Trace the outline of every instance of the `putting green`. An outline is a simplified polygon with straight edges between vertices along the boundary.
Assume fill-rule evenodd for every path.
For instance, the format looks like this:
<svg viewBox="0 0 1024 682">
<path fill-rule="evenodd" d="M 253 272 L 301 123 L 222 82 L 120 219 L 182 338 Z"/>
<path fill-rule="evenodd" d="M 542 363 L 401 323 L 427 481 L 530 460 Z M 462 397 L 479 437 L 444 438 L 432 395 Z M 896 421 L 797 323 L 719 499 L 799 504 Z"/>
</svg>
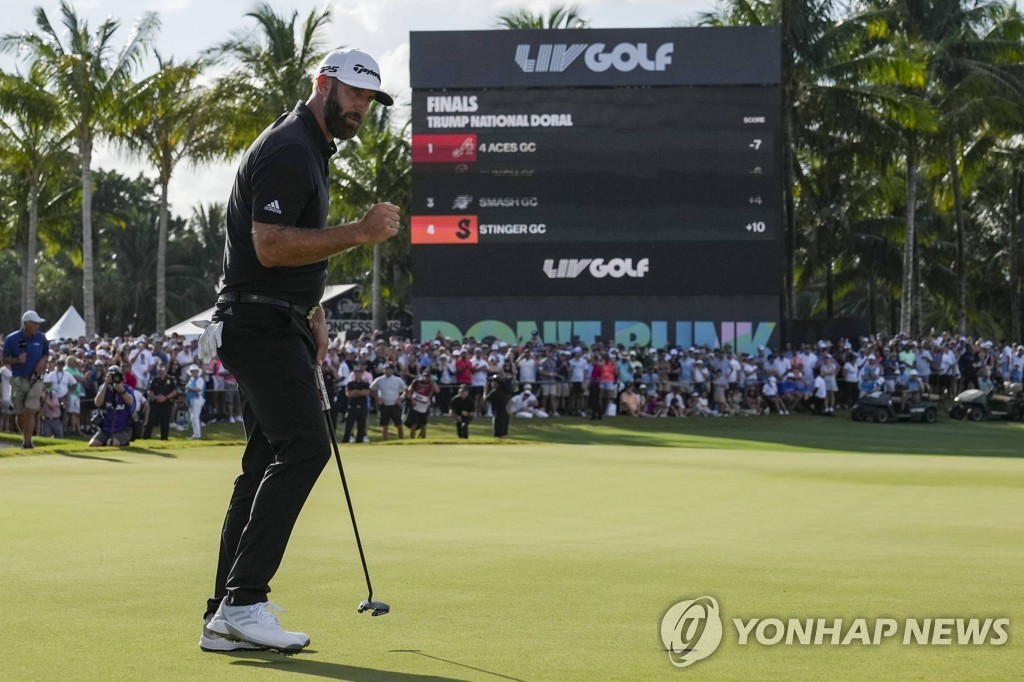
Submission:
<svg viewBox="0 0 1024 682">
<path fill-rule="evenodd" d="M 264 653 L 239 655 L 202 653 L 197 646 L 203 603 L 211 587 L 220 520 L 240 453 L 239 447 L 185 447 L 171 450 L 101 451 L 0 458 L 0 578 L 3 584 L 5 652 L 0 661 L 0 680 L 269 679 L 296 673 L 345 680 L 636 680 L 696 678 L 763 679 L 1006 679 L 1018 677 L 1023 664 L 1024 460 L 1015 458 L 845 454 L 798 451 L 547 444 L 497 445 L 469 443 L 361 447 L 342 450 L 377 598 L 392 604 L 392 614 L 377 619 L 354 610 L 366 591 L 336 467 L 329 463 L 300 519 L 270 597 L 287 608 L 283 624 L 311 634 L 311 650 L 290 658 Z M 879 646 L 739 645 L 732 618 L 886 618 L 1010 618 L 1006 645 L 904 646 L 897 636 Z M 726 626 L 719 651 L 682 672 L 671 665 L 658 633 L 663 615 L 675 602 L 705 595 L 718 599 Z"/>
</svg>

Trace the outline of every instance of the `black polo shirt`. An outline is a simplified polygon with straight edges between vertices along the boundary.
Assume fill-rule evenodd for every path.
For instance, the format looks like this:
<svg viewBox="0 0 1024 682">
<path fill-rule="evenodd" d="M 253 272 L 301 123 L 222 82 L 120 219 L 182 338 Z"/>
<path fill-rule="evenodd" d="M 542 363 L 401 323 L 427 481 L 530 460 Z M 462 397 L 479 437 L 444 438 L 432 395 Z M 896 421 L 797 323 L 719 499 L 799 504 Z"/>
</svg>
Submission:
<svg viewBox="0 0 1024 682">
<path fill-rule="evenodd" d="M 323 229 L 326 225 L 329 203 L 328 181 L 329 159 L 337 150 L 334 142 L 326 139 L 315 117 L 302 101 L 293 110 L 283 115 L 261 133 L 246 152 L 238 167 L 226 214 L 227 228 L 220 293 L 241 292 L 269 296 L 310 307 L 318 304 L 325 288 L 327 261 L 296 267 L 281 266 L 268 268 L 259 263 L 252 240 L 252 223 L 258 222 L 310 229 Z"/>
</svg>

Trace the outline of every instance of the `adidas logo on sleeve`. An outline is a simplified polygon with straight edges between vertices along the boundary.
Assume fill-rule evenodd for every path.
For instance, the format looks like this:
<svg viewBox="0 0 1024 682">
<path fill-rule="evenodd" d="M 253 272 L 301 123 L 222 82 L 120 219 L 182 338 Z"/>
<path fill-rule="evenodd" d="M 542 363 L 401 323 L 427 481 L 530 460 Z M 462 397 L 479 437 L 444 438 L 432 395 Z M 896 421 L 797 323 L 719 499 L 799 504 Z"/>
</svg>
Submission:
<svg viewBox="0 0 1024 682">
<path fill-rule="evenodd" d="M 282 210 L 279 204 L 278 200 L 275 200 L 264 206 L 264 210 L 272 212 L 278 214 L 282 214 Z"/>
</svg>

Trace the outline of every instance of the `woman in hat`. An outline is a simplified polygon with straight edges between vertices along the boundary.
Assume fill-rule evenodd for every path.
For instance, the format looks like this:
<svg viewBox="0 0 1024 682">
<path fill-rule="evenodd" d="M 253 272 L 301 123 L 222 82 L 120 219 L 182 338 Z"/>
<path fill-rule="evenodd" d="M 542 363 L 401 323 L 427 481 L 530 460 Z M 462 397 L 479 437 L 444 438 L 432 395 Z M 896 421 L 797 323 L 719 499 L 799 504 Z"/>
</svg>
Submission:
<svg viewBox="0 0 1024 682">
<path fill-rule="evenodd" d="M 201 368 L 195 364 L 191 364 L 188 368 L 187 372 L 189 377 L 186 386 L 186 397 L 193 429 L 192 439 L 201 439 L 201 422 L 200 418 L 205 401 L 205 381 L 201 374 Z"/>
</svg>

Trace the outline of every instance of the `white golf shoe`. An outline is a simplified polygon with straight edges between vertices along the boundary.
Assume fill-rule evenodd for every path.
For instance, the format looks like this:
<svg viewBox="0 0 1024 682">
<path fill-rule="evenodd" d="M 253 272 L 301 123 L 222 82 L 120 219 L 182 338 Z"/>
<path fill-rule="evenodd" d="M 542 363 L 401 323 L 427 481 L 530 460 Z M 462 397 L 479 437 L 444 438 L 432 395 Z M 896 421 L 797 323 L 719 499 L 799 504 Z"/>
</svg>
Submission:
<svg viewBox="0 0 1024 682">
<path fill-rule="evenodd" d="M 214 652 L 249 651 L 258 651 L 265 650 L 266 647 L 259 646 L 248 642 L 230 639 L 206 628 L 213 616 L 207 616 L 199 642 L 199 646 L 203 651 Z"/>
<path fill-rule="evenodd" d="M 280 607 L 268 601 L 250 605 L 231 606 L 226 604 L 226 598 L 205 628 L 211 632 L 233 640 L 238 640 L 263 648 L 275 649 L 287 653 L 294 653 L 309 645 L 309 637 L 305 633 L 284 631 L 274 612 L 284 612 Z"/>
</svg>

